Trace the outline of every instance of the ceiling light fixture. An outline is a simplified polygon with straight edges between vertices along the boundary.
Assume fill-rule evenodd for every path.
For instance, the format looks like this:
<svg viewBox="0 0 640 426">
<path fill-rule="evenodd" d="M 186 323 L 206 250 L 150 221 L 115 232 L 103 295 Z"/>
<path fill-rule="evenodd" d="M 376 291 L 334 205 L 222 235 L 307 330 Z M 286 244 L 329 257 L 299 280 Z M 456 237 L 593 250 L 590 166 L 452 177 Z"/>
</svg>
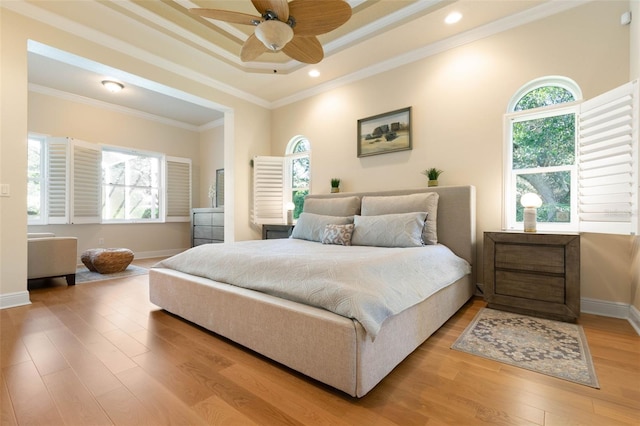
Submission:
<svg viewBox="0 0 640 426">
<path fill-rule="evenodd" d="M 320 76 L 320 72 L 316 69 L 313 69 L 309 71 L 308 74 L 310 77 L 315 78 Z"/>
<path fill-rule="evenodd" d="M 452 24 L 456 23 L 461 20 L 462 16 L 462 14 L 456 11 L 454 11 L 447 15 L 447 17 L 445 19 L 445 23 L 450 24 Z"/>
<path fill-rule="evenodd" d="M 110 80 L 103 80 L 101 83 L 106 89 L 113 93 L 116 93 L 124 89 L 124 85 L 118 82 Z"/>
<path fill-rule="evenodd" d="M 256 27 L 255 34 L 258 39 L 271 51 L 279 51 L 290 41 L 291 41 L 294 35 L 293 30 L 290 25 L 275 19 L 267 20 L 261 23 Z"/>
</svg>

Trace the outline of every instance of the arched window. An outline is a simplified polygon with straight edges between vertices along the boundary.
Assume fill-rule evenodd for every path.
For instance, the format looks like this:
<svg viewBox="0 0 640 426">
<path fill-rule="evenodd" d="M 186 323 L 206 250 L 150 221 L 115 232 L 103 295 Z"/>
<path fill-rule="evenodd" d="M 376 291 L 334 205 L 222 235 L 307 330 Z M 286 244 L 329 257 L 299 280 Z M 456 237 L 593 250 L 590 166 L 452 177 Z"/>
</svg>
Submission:
<svg viewBox="0 0 640 426">
<path fill-rule="evenodd" d="M 576 83 L 564 77 L 547 77 L 530 82 L 517 91 L 510 101 L 505 122 L 505 186 L 504 197 L 506 229 L 523 229 L 523 207 L 520 202 L 522 194 L 533 192 L 538 194 L 542 200 L 542 206 L 536 210 L 539 229 L 554 230 L 564 230 L 577 229 L 576 119 L 581 92 Z"/>
<path fill-rule="evenodd" d="M 310 142 L 303 136 L 296 136 L 290 140 L 287 146 L 285 154 L 286 158 L 285 189 L 289 198 L 287 201 L 293 202 L 295 206 L 293 213 L 293 218 L 297 219 L 302 211 L 304 197 L 309 194 L 311 181 L 310 166 L 310 155 L 311 151 L 310 146 Z"/>
</svg>

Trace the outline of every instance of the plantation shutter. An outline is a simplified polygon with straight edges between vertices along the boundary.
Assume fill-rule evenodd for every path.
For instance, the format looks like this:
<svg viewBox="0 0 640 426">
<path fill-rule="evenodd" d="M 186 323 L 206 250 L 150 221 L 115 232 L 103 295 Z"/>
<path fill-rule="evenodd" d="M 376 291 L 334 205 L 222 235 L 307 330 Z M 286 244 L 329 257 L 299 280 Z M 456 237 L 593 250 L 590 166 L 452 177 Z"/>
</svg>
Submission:
<svg viewBox="0 0 640 426">
<path fill-rule="evenodd" d="M 69 204 L 70 169 L 69 164 L 70 157 L 68 153 L 70 149 L 70 142 L 68 138 L 58 137 L 46 138 L 46 178 L 45 182 L 47 223 L 52 224 L 69 224 L 69 212 L 68 208 Z"/>
<path fill-rule="evenodd" d="M 97 223 L 101 223 L 102 207 L 101 184 L 102 167 L 101 163 L 102 159 L 100 146 L 76 140 L 70 139 L 72 150 L 72 195 L 71 200 L 72 212 L 71 223 L 80 224 Z"/>
<path fill-rule="evenodd" d="M 166 189 L 166 213 L 165 220 L 169 222 L 190 221 L 191 197 L 191 160 L 177 157 L 166 157 L 166 181 L 165 185 Z"/>
<path fill-rule="evenodd" d="M 582 103 L 579 118 L 578 159 L 579 189 L 578 197 L 580 224 L 580 231 L 622 234 L 637 234 L 640 226 L 638 214 L 639 168 L 638 156 L 639 98 L 638 80 Z"/>
<path fill-rule="evenodd" d="M 286 224 L 286 214 L 284 210 L 285 190 L 284 182 L 285 170 L 285 157 L 264 157 L 260 156 L 253 159 L 254 166 L 253 181 L 253 222 L 256 224 Z"/>
</svg>

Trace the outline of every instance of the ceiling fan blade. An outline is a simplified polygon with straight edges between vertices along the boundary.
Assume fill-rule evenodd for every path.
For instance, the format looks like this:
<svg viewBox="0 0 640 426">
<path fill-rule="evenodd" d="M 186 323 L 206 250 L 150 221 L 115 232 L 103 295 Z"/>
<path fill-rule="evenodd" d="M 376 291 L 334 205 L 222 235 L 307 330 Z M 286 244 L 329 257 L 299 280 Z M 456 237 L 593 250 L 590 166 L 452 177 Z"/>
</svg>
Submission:
<svg viewBox="0 0 640 426">
<path fill-rule="evenodd" d="M 287 0 L 251 0 L 254 6 L 260 13 L 263 17 L 267 9 L 275 13 L 280 21 L 287 22 L 289 15 L 289 6 Z"/>
<path fill-rule="evenodd" d="M 223 10 L 200 8 L 191 8 L 188 12 L 204 17 L 227 22 L 240 24 L 255 25 L 263 20 L 261 17 L 243 13 Z"/>
<path fill-rule="evenodd" d="M 240 57 L 243 62 L 247 62 L 251 61 L 255 59 L 262 54 L 268 51 L 267 47 L 253 34 L 245 41 L 245 42 L 242 48 Z"/>
<path fill-rule="evenodd" d="M 283 52 L 293 59 L 297 60 L 304 63 L 314 64 L 319 62 L 323 59 L 324 55 L 323 49 L 321 44 L 315 36 L 305 37 L 294 36 L 294 37 L 290 42 L 286 44 L 282 50 Z"/>
<path fill-rule="evenodd" d="M 306 37 L 324 34 L 337 28 L 349 20 L 351 16 L 352 12 L 350 5 L 342 0 L 326 0 L 320 1 L 298 0 L 292 0 L 289 4 L 289 15 L 295 19 L 294 33 L 298 36 Z"/>
</svg>

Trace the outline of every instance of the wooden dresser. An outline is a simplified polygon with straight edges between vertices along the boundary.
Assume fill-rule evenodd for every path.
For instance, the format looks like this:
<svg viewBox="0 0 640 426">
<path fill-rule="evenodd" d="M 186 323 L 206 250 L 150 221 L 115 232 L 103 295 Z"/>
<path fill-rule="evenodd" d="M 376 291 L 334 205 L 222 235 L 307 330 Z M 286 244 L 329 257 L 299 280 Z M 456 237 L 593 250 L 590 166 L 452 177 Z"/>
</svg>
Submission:
<svg viewBox="0 0 640 426">
<path fill-rule="evenodd" d="M 505 232 L 484 232 L 484 292 L 488 307 L 508 311 L 563 321 L 575 322 L 580 312 L 580 234 Z"/>
<path fill-rule="evenodd" d="M 216 208 L 195 208 L 191 210 L 191 240 L 192 246 L 196 246 L 209 243 L 220 243 L 224 242 L 224 207 Z"/>
</svg>

